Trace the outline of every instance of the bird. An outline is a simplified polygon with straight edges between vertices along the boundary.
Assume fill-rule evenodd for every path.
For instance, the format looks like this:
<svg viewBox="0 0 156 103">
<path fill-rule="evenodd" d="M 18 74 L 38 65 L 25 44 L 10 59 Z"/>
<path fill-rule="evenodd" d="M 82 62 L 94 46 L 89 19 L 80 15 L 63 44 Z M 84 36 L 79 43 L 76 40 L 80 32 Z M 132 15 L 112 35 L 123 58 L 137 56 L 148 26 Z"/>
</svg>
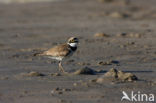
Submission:
<svg viewBox="0 0 156 103">
<path fill-rule="evenodd" d="M 75 37 L 70 37 L 67 41 L 66 43 L 57 45 L 41 53 L 35 53 L 34 56 L 47 56 L 48 58 L 53 59 L 59 61 L 58 65 L 59 67 L 59 71 L 65 73 L 66 73 L 62 65 L 62 60 L 65 58 L 72 56 L 73 54 L 77 49 L 78 43 L 79 43 L 79 39 Z"/>
</svg>

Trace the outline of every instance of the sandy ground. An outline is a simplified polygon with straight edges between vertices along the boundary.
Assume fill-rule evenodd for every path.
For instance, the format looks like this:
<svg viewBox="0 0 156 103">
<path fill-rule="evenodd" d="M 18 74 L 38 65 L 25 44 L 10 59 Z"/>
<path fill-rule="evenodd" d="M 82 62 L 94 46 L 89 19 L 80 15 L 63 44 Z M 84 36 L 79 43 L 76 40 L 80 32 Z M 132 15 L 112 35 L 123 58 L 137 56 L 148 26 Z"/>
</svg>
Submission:
<svg viewBox="0 0 156 103">
<path fill-rule="evenodd" d="M 124 0 L 120 0 L 109 2 L 100 2 L 97 0 L 66 0 L 59 2 L 32 3 L 22 4 L 0 4 L 0 80 L 0 103 L 121 103 L 122 91 L 129 93 L 132 91 L 144 93 L 151 93 L 156 94 L 156 24 L 156 11 L 155 0 L 130 0 L 133 2 L 125 2 Z M 105 71 L 94 75 L 71 75 L 53 76 L 50 74 L 59 72 L 58 69 L 58 65 L 56 61 L 48 59 L 44 57 L 34 57 L 33 54 L 47 49 L 57 44 L 66 42 L 66 40 L 71 36 L 77 36 L 80 40 L 80 44 L 78 50 L 74 55 L 63 62 L 65 70 L 71 73 L 78 69 L 82 68 L 86 66 L 97 71 Z M 88 82 L 91 80 L 98 78 L 112 68 L 116 68 L 116 69 L 135 74 L 140 79 L 135 82 L 125 82 L 121 83 L 105 82 L 101 84 Z M 22 75 L 22 73 L 26 73 L 32 71 L 41 73 L 45 76 L 35 76 L 31 77 Z M 110 37 L 94 37 L 94 33 L 105 33 Z M 116 61 L 115 63 L 100 65 L 97 63 L 110 61 L 111 60 Z M 123 103 L 129 103 L 131 102 L 125 101 Z"/>
</svg>

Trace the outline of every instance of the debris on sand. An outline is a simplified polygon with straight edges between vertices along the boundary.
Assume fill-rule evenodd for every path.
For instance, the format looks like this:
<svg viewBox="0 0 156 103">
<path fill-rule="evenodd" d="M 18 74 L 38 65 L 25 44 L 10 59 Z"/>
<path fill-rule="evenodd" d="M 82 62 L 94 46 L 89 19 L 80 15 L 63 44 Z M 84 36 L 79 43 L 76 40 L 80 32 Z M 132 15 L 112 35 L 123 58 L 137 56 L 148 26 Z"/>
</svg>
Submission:
<svg viewBox="0 0 156 103">
<path fill-rule="evenodd" d="M 134 38 L 140 38 L 141 36 L 141 34 L 139 33 L 129 33 L 129 37 Z"/>
<path fill-rule="evenodd" d="M 61 76 L 61 74 L 59 73 L 53 73 L 49 75 L 53 76 Z"/>
<path fill-rule="evenodd" d="M 118 71 L 118 78 L 122 80 L 123 81 L 129 81 L 129 82 L 137 80 L 137 78 L 134 74 L 130 73 L 125 73 L 121 71 Z"/>
<path fill-rule="evenodd" d="M 54 88 L 51 92 L 51 95 L 58 94 L 63 94 L 62 89 L 58 88 Z"/>
<path fill-rule="evenodd" d="M 129 15 L 124 13 L 117 12 L 113 12 L 111 13 L 107 16 L 114 18 L 125 18 L 129 17 Z"/>
<path fill-rule="evenodd" d="M 116 35 L 119 37 L 124 37 L 137 38 L 141 38 L 141 34 L 139 33 L 120 33 Z"/>
<path fill-rule="evenodd" d="M 103 33 L 97 33 L 93 35 L 95 36 L 93 37 L 110 37 L 110 35 Z"/>
<path fill-rule="evenodd" d="M 128 46 L 124 45 L 120 45 L 119 47 L 122 48 L 126 48 Z"/>
<path fill-rule="evenodd" d="M 28 73 L 21 73 L 22 76 L 27 76 L 31 77 L 38 76 L 46 76 L 43 74 L 38 72 L 32 71 Z"/>
<path fill-rule="evenodd" d="M 80 62 L 79 62 L 76 64 L 84 66 L 85 65 L 90 65 L 90 63 Z"/>
<path fill-rule="evenodd" d="M 117 37 L 126 37 L 127 35 L 127 33 L 123 33 L 125 32 L 117 34 Z"/>
<path fill-rule="evenodd" d="M 73 90 L 68 88 L 63 88 L 63 89 L 58 87 L 56 88 L 55 88 L 51 91 L 51 95 L 59 94 L 63 94 L 63 92 L 69 92 Z"/>
<path fill-rule="evenodd" d="M 119 61 L 114 60 L 110 60 L 108 61 L 104 61 L 106 62 L 102 61 L 98 62 L 97 65 L 110 65 L 115 64 L 119 64 Z"/>
<path fill-rule="evenodd" d="M 127 73 L 120 71 L 117 70 L 113 68 L 111 69 L 109 70 L 111 71 L 109 71 L 102 76 L 92 81 L 94 81 L 98 83 L 104 83 L 106 81 L 111 81 L 109 82 L 116 81 L 127 82 L 125 81 L 130 82 L 138 80 L 138 79 L 135 75 L 131 73 Z"/>
<path fill-rule="evenodd" d="M 126 45 L 134 45 L 136 43 L 134 42 L 127 42 Z"/>
<path fill-rule="evenodd" d="M 101 65 L 111 65 L 111 62 L 110 61 L 106 61 L 106 62 L 101 61 L 96 64 Z"/>
<path fill-rule="evenodd" d="M 92 69 L 87 67 L 83 67 L 85 68 L 82 68 L 74 72 L 74 74 L 78 75 L 83 74 L 93 75 L 97 73 Z"/>
</svg>

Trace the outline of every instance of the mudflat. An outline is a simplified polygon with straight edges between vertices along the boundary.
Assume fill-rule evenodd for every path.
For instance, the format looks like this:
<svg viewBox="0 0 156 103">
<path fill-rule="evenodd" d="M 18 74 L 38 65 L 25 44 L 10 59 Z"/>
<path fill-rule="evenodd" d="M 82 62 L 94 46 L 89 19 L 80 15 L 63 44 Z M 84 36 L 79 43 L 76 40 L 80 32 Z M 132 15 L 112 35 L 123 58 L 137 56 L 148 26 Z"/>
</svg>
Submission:
<svg viewBox="0 0 156 103">
<path fill-rule="evenodd" d="M 0 4 L 0 103 L 120 103 L 124 90 L 130 97 L 132 90 L 137 94 L 148 94 L 146 95 L 152 94 L 156 95 L 156 18 L 156 11 L 155 0 L 101 0 L 61 0 L 63 1 L 47 2 L 22 3 Z M 78 49 L 73 56 L 64 60 L 63 65 L 65 69 L 69 73 L 68 75 L 62 74 L 58 71 L 58 62 L 41 56 L 34 56 L 33 53 L 41 52 L 58 44 L 66 42 L 69 37 L 74 36 L 80 38 L 80 43 Z M 112 78 L 107 78 L 105 75 L 117 70 L 118 71 L 113 73 Z M 124 103 L 129 103 L 130 101 L 124 99 Z M 118 75 L 119 74 L 126 74 L 126 77 Z M 144 97 L 142 103 L 146 102 Z M 98 79 L 101 82 L 97 82 Z"/>
</svg>

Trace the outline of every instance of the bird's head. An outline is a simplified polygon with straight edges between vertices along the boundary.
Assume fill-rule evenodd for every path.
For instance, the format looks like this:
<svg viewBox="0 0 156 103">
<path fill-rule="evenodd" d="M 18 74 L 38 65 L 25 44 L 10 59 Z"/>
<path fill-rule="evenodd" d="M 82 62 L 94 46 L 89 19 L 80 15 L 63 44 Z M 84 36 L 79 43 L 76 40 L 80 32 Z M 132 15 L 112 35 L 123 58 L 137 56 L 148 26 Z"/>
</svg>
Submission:
<svg viewBox="0 0 156 103">
<path fill-rule="evenodd" d="M 79 42 L 78 38 L 74 37 L 71 37 L 69 38 L 67 43 L 72 47 L 77 47 L 77 46 Z"/>
</svg>

